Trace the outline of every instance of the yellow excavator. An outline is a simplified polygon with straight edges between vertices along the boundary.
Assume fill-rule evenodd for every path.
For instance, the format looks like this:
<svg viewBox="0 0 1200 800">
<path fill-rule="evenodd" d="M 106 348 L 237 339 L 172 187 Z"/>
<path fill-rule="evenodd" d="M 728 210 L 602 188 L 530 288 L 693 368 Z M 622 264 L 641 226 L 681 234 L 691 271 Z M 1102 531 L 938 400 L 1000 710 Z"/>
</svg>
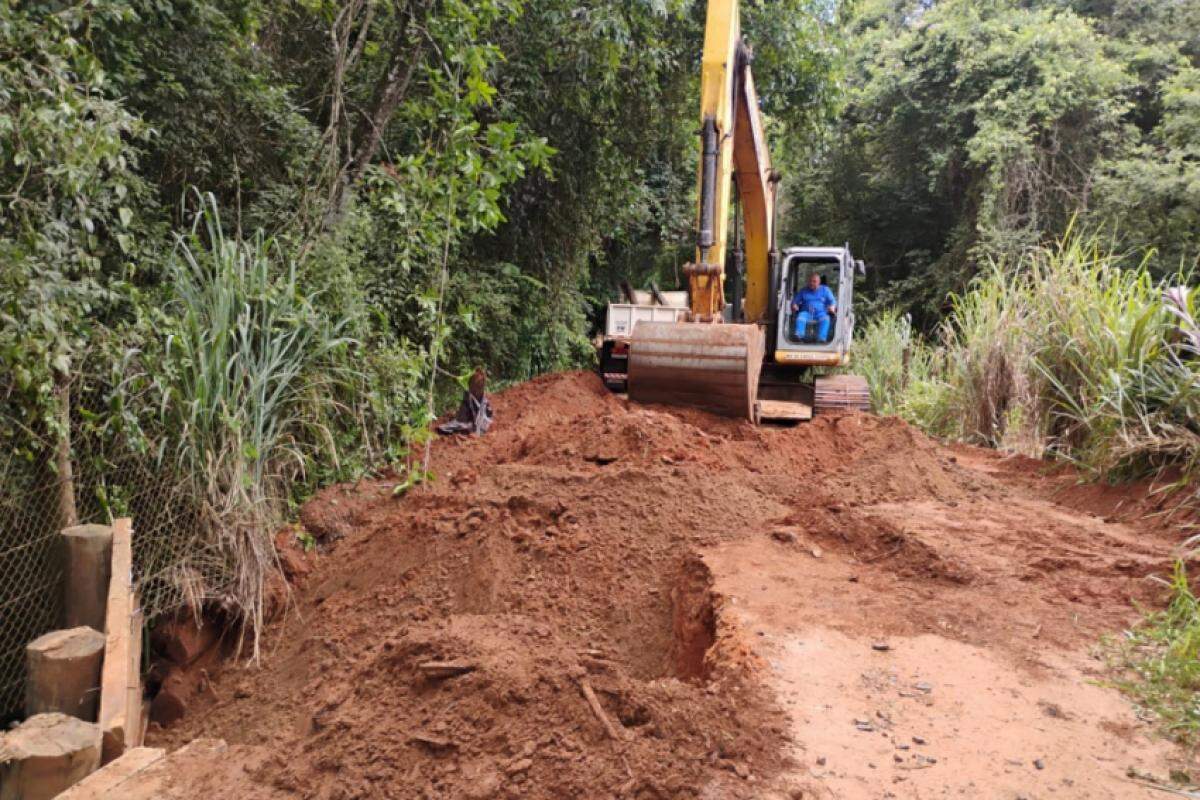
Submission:
<svg viewBox="0 0 1200 800">
<path fill-rule="evenodd" d="M 610 389 L 627 389 L 631 401 L 693 406 L 749 420 L 803 420 L 832 409 L 868 409 L 869 397 L 866 380 L 849 374 L 813 378 L 815 368 L 847 365 L 854 321 L 852 308 L 854 272 L 864 269 L 847 247 L 796 247 L 778 251 L 775 241 L 775 217 L 778 175 L 772 170 L 751 70 L 752 52 L 741 37 L 738 0 L 709 0 L 702 62 L 698 240 L 695 262 L 684 266 L 688 292 L 639 293 L 626 287 L 625 303 L 610 304 L 601 351 L 601 371 Z M 803 318 L 799 327 L 791 298 L 807 284 L 824 286 L 836 301 L 826 326 Z M 732 226 L 734 268 L 727 282 L 726 253 Z M 726 303 L 726 283 L 731 284 L 731 299 Z"/>
</svg>

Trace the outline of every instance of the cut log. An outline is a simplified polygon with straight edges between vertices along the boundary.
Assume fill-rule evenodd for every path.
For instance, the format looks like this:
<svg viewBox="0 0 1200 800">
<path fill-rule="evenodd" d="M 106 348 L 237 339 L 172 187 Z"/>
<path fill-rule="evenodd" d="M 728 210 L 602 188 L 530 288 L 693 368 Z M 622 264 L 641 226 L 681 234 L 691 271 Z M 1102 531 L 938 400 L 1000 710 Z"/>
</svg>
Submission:
<svg viewBox="0 0 1200 800">
<path fill-rule="evenodd" d="M 104 635 L 86 625 L 66 630 L 52 631 L 26 645 L 26 682 L 25 713 L 28 718 L 38 714 L 55 712 L 76 717 L 86 722 L 94 722 L 96 718 L 102 662 L 105 645 Z"/>
<path fill-rule="evenodd" d="M 65 628 L 87 626 L 99 631 L 105 630 L 105 617 L 111 568 L 112 528 L 102 525 L 80 525 L 61 530 L 64 570 L 63 593 L 63 616 Z"/>
<path fill-rule="evenodd" d="M 99 767 L 101 755 L 101 735 L 97 725 L 64 714 L 51 713 L 34 715 L 17 728 L 0 737 L 0 800 L 50 800 L 81 780 Z"/>
</svg>

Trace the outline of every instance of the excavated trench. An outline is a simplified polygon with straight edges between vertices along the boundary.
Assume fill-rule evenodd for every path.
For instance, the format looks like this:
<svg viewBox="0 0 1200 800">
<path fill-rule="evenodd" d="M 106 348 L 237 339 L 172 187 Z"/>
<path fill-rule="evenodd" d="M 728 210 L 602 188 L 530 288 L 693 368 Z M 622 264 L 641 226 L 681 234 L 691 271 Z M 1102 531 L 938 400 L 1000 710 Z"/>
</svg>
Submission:
<svg viewBox="0 0 1200 800">
<path fill-rule="evenodd" d="M 717 622 L 716 599 L 712 589 L 712 576 L 710 570 L 699 557 L 691 556 L 682 563 L 671 591 L 671 633 L 670 674 L 683 680 L 704 681 L 708 678 L 711 666 L 708 656 L 715 643 Z"/>
</svg>

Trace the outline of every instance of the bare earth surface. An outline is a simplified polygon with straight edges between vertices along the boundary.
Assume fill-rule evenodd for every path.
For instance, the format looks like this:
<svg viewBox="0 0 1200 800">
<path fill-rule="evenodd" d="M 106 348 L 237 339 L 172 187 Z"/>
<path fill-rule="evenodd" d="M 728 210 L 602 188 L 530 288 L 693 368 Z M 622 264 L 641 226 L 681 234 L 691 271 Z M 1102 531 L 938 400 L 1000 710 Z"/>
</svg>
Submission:
<svg viewBox="0 0 1200 800">
<path fill-rule="evenodd" d="M 225 739 L 228 748 L 198 748 L 157 775 L 157 797 L 329 798 L 1128 798 L 1162 796 L 1127 780 L 1127 770 L 1164 777 L 1180 758 L 1103 679 L 1094 644 L 1137 618 L 1131 602 L 1158 603 L 1160 589 L 1147 576 L 1169 572 L 1178 527 L 1140 518 L 1148 503 L 1107 489 L 1083 490 L 1034 462 L 935 443 L 897 420 L 858 415 L 824 418 L 798 428 L 759 428 L 690 411 L 632 407 L 605 392 L 593 375 L 579 373 L 546 377 L 496 395 L 497 425 L 484 439 L 440 440 L 435 446 L 436 482 L 393 499 L 394 476 L 326 491 L 303 510 L 302 523 L 322 541 L 322 554 L 296 592 L 294 610 L 269 629 L 261 666 L 231 665 L 206 685 L 179 726 L 153 734 L 150 743 L 175 747 L 199 736 Z M 437 662 L 452 662 L 461 674 L 439 675 Z"/>
</svg>

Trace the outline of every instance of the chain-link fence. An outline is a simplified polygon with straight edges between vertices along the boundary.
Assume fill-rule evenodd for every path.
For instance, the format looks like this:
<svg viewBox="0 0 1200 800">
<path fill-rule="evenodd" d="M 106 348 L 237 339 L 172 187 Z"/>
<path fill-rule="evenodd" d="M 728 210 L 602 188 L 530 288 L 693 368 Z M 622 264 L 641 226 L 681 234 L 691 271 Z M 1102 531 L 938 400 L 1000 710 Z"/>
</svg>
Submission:
<svg viewBox="0 0 1200 800">
<path fill-rule="evenodd" d="M 77 442 L 72 491 L 78 522 L 108 524 L 117 516 L 132 517 L 135 580 L 147 621 L 185 605 L 197 607 L 220 596 L 231 572 L 228 557 L 207 535 L 200 509 L 191 492 L 168 472 L 154 469 L 154 460 L 134 454 L 91 456 L 87 441 Z M 33 458 L 11 455 L 0 461 L 0 722 L 19 717 L 23 709 L 25 680 L 24 647 L 35 638 L 61 626 L 63 565 L 59 535 L 65 516 L 60 502 L 65 481 L 54 468 L 54 447 L 38 445 Z"/>
<path fill-rule="evenodd" d="M 50 465 L 50 455 L 46 455 L 31 462 L 12 458 L 0 467 L 3 491 L 0 495 L 0 720 L 20 714 L 23 705 L 25 677 L 24 650 L 26 643 L 58 626 L 61 617 L 62 573 L 61 552 L 56 538 L 60 529 L 58 501 L 60 484 Z"/>
</svg>

